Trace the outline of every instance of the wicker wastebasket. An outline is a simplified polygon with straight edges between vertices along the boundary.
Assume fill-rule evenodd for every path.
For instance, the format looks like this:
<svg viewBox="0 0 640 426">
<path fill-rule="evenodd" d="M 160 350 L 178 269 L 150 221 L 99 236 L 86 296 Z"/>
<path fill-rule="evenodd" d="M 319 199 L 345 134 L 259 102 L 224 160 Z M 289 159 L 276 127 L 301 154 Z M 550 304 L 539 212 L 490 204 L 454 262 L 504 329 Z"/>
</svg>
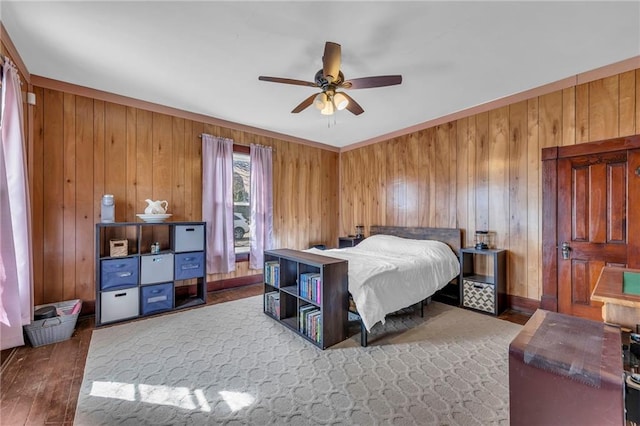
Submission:
<svg viewBox="0 0 640 426">
<path fill-rule="evenodd" d="M 34 321 L 30 324 L 23 327 L 29 341 L 34 348 L 40 346 L 67 340 L 72 336 L 80 311 L 82 302 L 78 299 L 67 301 L 35 306 L 35 310 L 47 306 L 53 306 L 57 309 L 58 316 Z"/>
</svg>

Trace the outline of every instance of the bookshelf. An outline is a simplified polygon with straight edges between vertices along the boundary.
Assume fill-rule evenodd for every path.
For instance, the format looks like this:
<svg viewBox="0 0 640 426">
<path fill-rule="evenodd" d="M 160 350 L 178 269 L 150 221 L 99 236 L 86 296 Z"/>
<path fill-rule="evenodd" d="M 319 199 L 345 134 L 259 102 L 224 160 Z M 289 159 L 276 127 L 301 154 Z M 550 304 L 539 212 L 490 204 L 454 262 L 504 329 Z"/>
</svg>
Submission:
<svg viewBox="0 0 640 426">
<path fill-rule="evenodd" d="M 347 261 L 311 253 L 288 249 L 278 249 L 264 251 L 264 298 L 263 309 L 264 313 L 322 349 L 326 348 L 346 339 L 348 323 L 348 278 Z"/>
<path fill-rule="evenodd" d="M 96 251 L 95 256 L 96 268 L 96 326 L 113 323 L 202 304 L 206 304 L 206 282 L 205 261 L 206 257 L 205 230 L 205 222 L 163 222 L 157 223 L 135 222 L 96 223 Z M 152 248 L 158 243 L 157 249 Z"/>
</svg>

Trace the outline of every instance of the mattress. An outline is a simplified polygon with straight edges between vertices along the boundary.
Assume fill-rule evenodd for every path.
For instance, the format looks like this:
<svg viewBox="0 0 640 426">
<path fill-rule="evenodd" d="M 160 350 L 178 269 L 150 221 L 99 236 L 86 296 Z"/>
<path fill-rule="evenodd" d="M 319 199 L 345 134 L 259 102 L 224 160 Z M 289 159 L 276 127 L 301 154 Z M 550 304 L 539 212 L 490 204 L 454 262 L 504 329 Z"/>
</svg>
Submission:
<svg viewBox="0 0 640 426">
<path fill-rule="evenodd" d="M 460 273 L 460 265 L 458 259 L 449 246 L 442 242 L 431 240 L 415 240 L 386 235 L 374 235 L 362 241 L 357 247 L 325 250 L 311 249 L 305 251 L 322 255 L 348 260 L 348 288 L 363 322 L 368 332 L 378 321 L 385 323 L 385 315 L 416 303 L 429 297 L 442 288 Z"/>
</svg>

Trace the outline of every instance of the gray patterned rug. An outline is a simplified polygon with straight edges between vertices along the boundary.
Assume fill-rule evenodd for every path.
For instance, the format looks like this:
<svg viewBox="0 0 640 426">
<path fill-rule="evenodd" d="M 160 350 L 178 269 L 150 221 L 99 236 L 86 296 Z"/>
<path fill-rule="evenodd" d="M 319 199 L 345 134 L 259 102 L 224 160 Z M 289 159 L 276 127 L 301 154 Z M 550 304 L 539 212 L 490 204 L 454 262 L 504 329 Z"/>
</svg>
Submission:
<svg viewBox="0 0 640 426">
<path fill-rule="evenodd" d="M 508 346 L 522 326 L 488 316 L 434 302 L 425 307 L 425 316 L 404 312 L 388 317 L 386 325 L 374 327 L 368 348 L 359 347 L 359 334 L 323 352 L 262 313 L 262 297 L 249 298 L 95 330 L 92 337 L 75 416 L 75 425 L 262 425 L 315 424 L 348 425 L 473 425 L 508 424 Z"/>
</svg>

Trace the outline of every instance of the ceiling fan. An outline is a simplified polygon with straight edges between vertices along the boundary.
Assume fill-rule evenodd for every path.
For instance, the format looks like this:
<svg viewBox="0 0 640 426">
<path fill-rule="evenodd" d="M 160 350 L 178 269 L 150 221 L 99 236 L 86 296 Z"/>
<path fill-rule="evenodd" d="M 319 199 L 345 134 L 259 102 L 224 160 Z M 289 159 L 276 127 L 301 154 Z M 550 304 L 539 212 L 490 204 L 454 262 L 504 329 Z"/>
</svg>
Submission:
<svg viewBox="0 0 640 426">
<path fill-rule="evenodd" d="M 280 83 L 320 88 L 322 91 L 318 94 L 314 94 L 308 97 L 291 111 L 297 114 L 313 104 L 325 115 L 331 115 L 337 110 L 346 109 L 355 115 L 359 115 L 365 111 L 351 96 L 337 89 L 362 89 L 388 86 L 400 84 L 402 80 L 402 75 L 390 75 L 359 78 L 346 80 L 340 68 L 341 64 L 341 45 L 333 42 L 326 42 L 323 57 L 323 67 L 315 75 L 314 82 L 286 78 L 259 76 L 259 80 Z"/>
</svg>

